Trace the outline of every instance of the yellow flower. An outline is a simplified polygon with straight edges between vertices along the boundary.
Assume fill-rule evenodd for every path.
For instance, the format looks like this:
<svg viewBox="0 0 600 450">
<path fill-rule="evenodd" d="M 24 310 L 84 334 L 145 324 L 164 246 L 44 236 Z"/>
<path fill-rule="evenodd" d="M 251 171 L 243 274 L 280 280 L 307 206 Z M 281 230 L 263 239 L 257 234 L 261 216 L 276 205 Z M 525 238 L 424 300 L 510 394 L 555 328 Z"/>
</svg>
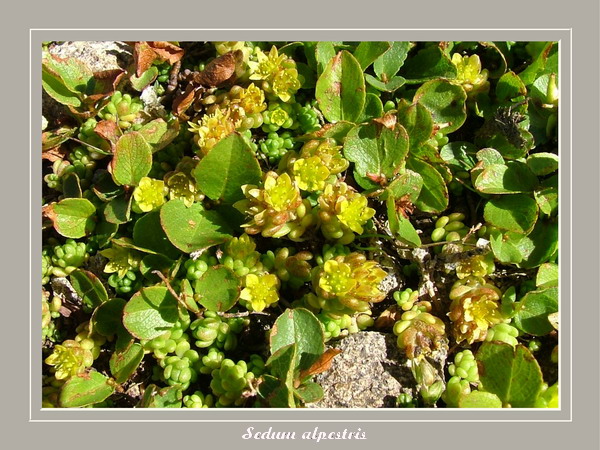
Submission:
<svg viewBox="0 0 600 450">
<path fill-rule="evenodd" d="M 331 173 L 318 156 L 314 156 L 307 159 L 301 158 L 294 162 L 292 171 L 296 182 L 300 189 L 311 192 L 320 191 L 325 188 L 325 182 Z"/>
<path fill-rule="evenodd" d="M 339 212 L 337 216 L 340 222 L 357 234 L 363 234 L 363 225 L 375 214 L 375 210 L 368 207 L 368 200 L 360 194 L 349 200 L 345 199 L 339 203 Z"/>
<path fill-rule="evenodd" d="M 91 366 L 93 362 L 93 355 L 89 350 L 82 348 L 78 341 L 70 340 L 66 340 L 60 345 L 55 346 L 52 354 L 46 358 L 45 363 L 53 367 L 55 374 L 55 379 L 60 380 L 70 378 L 84 372 L 86 368 Z"/>
<path fill-rule="evenodd" d="M 267 177 L 264 183 L 264 200 L 273 210 L 280 212 L 289 210 L 296 207 L 300 196 L 298 189 L 293 183 L 290 177 L 286 172 L 278 177 L 268 176 Z"/>
<path fill-rule="evenodd" d="M 487 69 L 481 70 L 481 63 L 478 55 L 472 55 L 468 57 L 464 57 L 456 52 L 452 57 L 452 62 L 457 69 L 457 76 L 456 81 L 462 84 L 469 97 L 481 92 L 485 92 L 489 89 L 488 74 Z"/>
<path fill-rule="evenodd" d="M 324 265 L 322 275 L 319 281 L 319 287 L 328 293 L 337 296 L 341 296 L 349 292 L 356 285 L 356 281 L 352 279 L 352 271 L 349 265 L 335 260 L 327 260 Z"/>
<path fill-rule="evenodd" d="M 247 274 L 245 280 L 246 287 L 242 291 L 240 295 L 240 299 L 244 300 L 247 304 L 248 309 L 259 312 L 262 311 L 279 300 L 278 290 L 279 284 L 278 278 L 272 274 L 261 274 L 263 275 Z"/>
<path fill-rule="evenodd" d="M 190 126 L 189 130 L 197 135 L 196 142 L 201 151 L 202 155 L 206 155 L 210 149 L 216 145 L 220 140 L 232 133 L 241 125 L 241 121 L 232 119 L 230 110 L 216 109 L 212 114 L 204 115 L 199 123 L 188 122 Z"/>
<path fill-rule="evenodd" d="M 269 52 L 268 56 L 260 50 L 257 51 L 256 55 L 258 62 L 250 61 L 249 66 L 251 71 L 250 80 L 267 80 L 272 79 L 279 70 L 281 65 L 286 58 L 286 55 L 279 55 L 277 49 L 274 45 Z"/>
<path fill-rule="evenodd" d="M 147 177 L 143 177 L 134 190 L 133 194 L 136 205 L 141 212 L 149 212 L 159 208 L 163 204 L 165 203 L 165 194 L 168 192 L 162 180 L 158 180 Z"/>
</svg>

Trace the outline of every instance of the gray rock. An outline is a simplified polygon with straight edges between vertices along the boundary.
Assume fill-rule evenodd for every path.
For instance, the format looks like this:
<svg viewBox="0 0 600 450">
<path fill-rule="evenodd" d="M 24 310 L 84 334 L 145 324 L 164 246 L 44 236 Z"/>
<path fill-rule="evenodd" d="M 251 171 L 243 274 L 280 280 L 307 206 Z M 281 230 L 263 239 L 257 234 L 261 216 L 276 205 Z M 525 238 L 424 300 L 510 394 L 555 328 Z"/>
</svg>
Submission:
<svg viewBox="0 0 600 450">
<path fill-rule="evenodd" d="M 324 391 L 324 397 L 321 401 L 307 405 L 308 408 L 370 408 L 393 407 L 397 396 L 403 393 L 410 393 L 415 395 L 415 381 L 406 358 L 397 348 L 395 335 L 374 332 L 361 332 L 351 335 L 331 345 L 331 347 L 339 349 L 343 352 L 335 356 L 330 370 L 315 377 L 314 381 L 321 385 Z"/>
<path fill-rule="evenodd" d="M 101 41 L 70 41 L 59 45 L 55 45 L 49 48 L 49 52 L 61 58 L 76 58 L 86 63 L 94 72 L 98 71 L 122 68 L 126 69 L 129 64 L 133 61 L 133 49 L 128 45 L 121 42 Z"/>
</svg>

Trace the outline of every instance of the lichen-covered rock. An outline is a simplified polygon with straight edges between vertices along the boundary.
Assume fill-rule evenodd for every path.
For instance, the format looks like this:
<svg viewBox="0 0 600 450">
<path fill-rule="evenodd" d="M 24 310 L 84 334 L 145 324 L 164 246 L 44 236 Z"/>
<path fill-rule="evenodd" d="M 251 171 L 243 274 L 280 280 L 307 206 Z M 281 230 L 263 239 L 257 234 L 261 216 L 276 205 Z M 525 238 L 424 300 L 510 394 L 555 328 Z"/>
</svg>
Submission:
<svg viewBox="0 0 600 450">
<path fill-rule="evenodd" d="M 124 69 L 133 61 L 133 51 L 130 46 L 121 42 L 99 41 L 69 41 L 58 45 L 54 45 L 49 48 L 49 52 L 61 58 L 75 58 L 86 63 L 90 68 L 94 72 L 121 68 Z"/>
<path fill-rule="evenodd" d="M 306 406 L 310 408 L 369 408 L 394 407 L 397 396 L 403 393 L 415 393 L 415 382 L 407 358 L 397 349 L 394 335 L 375 332 L 360 332 L 349 336 L 338 342 L 331 344 L 342 352 L 333 359 L 332 367 L 326 372 L 315 377 L 315 381 L 321 385 L 324 391 L 324 398 L 318 402 Z"/>
</svg>

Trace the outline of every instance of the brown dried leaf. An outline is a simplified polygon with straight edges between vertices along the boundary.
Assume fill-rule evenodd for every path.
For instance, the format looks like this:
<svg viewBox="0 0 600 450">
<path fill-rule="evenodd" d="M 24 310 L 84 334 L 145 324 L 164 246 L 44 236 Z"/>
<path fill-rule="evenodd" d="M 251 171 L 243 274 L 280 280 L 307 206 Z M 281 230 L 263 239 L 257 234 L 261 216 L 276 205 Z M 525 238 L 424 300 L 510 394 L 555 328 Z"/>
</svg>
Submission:
<svg viewBox="0 0 600 450">
<path fill-rule="evenodd" d="M 66 126 L 68 127 L 61 127 L 55 130 L 51 131 L 47 131 L 42 133 L 42 152 L 53 150 L 58 147 L 63 143 L 67 141 L 70 137 L 74 135 L 78 128 Z"/>
<path fill-rule="evenodd" d="M 193 85 L 189 84 L 186 89 L 184 93 L 177 96 L 173 101 L 172 107 L 174 115 L 178 117 L 183 117 L 185 112 L 192 104 L 194 100 L 196 87 L 195 89 Z"/>
<path fill-rule="evenodd" d="M 242 50 L 236 50 L 235 52 L 230 52 L 215 59 L 208 64 L 205 69 L 196 76 L 194 81 L 199 84 L 206 86 L 213 86 L 217 87 L 222 84 L 228 81 L 234 81 L 236 64 L 242 61 L 243 55 Z"/>
<path fill-rule="evenodd" d="M 403 312 L 399 310 L 397 306 L 391 306 L 382 312 L 376 320 L 374 324 L 374 328 L 378 330 L 382 330 L 394 328 L 393 327 L 396 321 L 399 320 Z"/>
<path fill-rule="evenodd" d="M 159 57 L 163 61 L 168 61 L 170 65 L 174 64 L 175 62 L 180 61 L 183 57 L 184 53 L 183 49 L 175 45 L 165 41 L 153 41 L 147 43 Z"/>
<path fill-rule="evenodd" d="M 139 77 L 150 67 L 158 55 L 149 44 L 148 42 L 136 42 L 134 48 L 134 59 L 136 70 L 136 76 Z"/>
<path fill-rule="evenodd" d="M 300 372 L 299 379 L 304 379 L 304 378 L 322 373 L 330 369 L 332 364 L 333 358 L 342 352 L 340 349 L 331 348 L 327 350 L 320 358 L 307 369 Z"/>
<path fill-rule="evenodd" d="M 59 160 L 64 160 L 67 154 L 67 151 L 62 147 L 61 146 L 57 147 L 51 148 L 47 150 L 43 150 L 42 155 L 42 159 L 44 159 L 48 160 L 52 162 Z"/>
<path fill-rule="evenodd" d="M 389 113 L 383 116 L 383 117 L 375 119 L 372 121 L 374 122 L 380 126 L 383 126 L 393 131 L 397 122 L 397 117 L 395 114 Z"/>
</svg>

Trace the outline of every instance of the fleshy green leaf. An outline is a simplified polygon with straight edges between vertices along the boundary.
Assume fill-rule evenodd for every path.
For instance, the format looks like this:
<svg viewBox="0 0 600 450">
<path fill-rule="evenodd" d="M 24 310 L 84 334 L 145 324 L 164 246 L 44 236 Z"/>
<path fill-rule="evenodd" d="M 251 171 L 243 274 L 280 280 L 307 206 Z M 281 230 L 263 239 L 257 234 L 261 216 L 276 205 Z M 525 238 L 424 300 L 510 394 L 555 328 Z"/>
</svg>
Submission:
<svg viewBox="0 0 600 450">
<path fill-rule="evenodd" d="M 93 230 L 95 225 L 94 218 L 96 210 L 95 206 L 88 200 L 83 198 L 67 198 L 55 203 L 51 204 L 45 211 L 46 216 L 53 222 L 54 227 L 58 233 L 65 237 L 74 239 L 81 238 L 88 234 Z"/>
<path fill-rule="evenodd" d="M 505 407 L 509 405 L 514 408 L 522 408 L 533 407 L 543 384 L 542 372 L 536 360 L 527 348 L 519 344 L 514 348 L 509 344 L 494 342 L 484 342 L 477 353 L 476 358 L 480 368 L 479 372 L 482 390 L 497 395 Z"/>
<path fill-rule="evenodd" d="M 59 399 L 60 406 L 64 408 L 70 408 L 87 406 L 102 402 L 111 395 L 112 395 L 115 389 L 109 378 L 93 370 L 92 371 L 75 376 L 68 380 L 62 388 Z"/>
<path fill-rule="evenodd" d="M 113 177 L 116 183 L 122 185 L 136 186 L 143 177 L 147 176 L 150 171 L 152 164 L 152 149 L 141 134 L 137 132 L 129 132 L 118 139 L 115 149 L 114 156 L 111 162 L 112 172 Z"/>
<path fill-rule="evenodd" d="M 367 41 L 365 42 L 360 42 L 353 54 L 363 71 L 373 63 L 378 58 L 391 48 L 391 43 L 383 41 Z"/>
<path fill-rule="evenodd" d="M 524 234 L 528 234 L 533 228 L 536 222 L 538 215 L 538 209 L 535 200 L 529 196 L 521 194 L 508 195 L 490 199 L 485 206 L 484 211 L 484 218 L 488 223 L 501 229 Z"/>
<path fill-rule="evenodd" d="M 163 205 L 160 211 L 161 224 L 168 238 L 175 247 L 186 253 L 202 250 L 225 242 L 232 237 L 229 226 L 216 211 L 205 210 L 201 203 L 194 203 L 189 209 L 181 199 L 173 199 Z"/>
<path fill-rule="evenodd" d="M 108 300 L 108 296 L 107 292 L 99 278 L 91 272 L 81 269 L 77 269 L 70 274 L 70 282 L 75 290 L 82 299 L 84 305 L 91 309 L 96 308 Z"/>
<path fill-rule="evenodd" d="M 139 339 L 152 339 L 168 331 L 175 323 L 178 318 L 178 301 L 169 291 L 166 287 L 158 286 L 144 288 L 132 296 L 125 307 L 123 313 L 123 323 L 128 331 L 135 337 Z"/>
<path fill-rule="evenodd" d="M 440 133 L 447 134 L 453 132 L 462 126 L 466 119 L 466 93 L 462 87 L 445 80 L 434 80 L 425 83 L 417 90 L 413 102 L 417 102 L 422 105 L 431 113 L 434 123 L 440 127 Z"/>
<path fill-rule="evenodd" d="M 344 120 L 354 122 L 361 116 L 365 103 L 366 90 L 364 77 L 359 62 L 348 52 L 343 50 L 330 60 L 325 69 L 317 81 L 315 95 L 324 116 L 328 121 L 333 122 Z"/>
<path fill-rule="evenodd" d="M 400 169 L 408 153 L 408 136 L 405 129 L 397 124 L 393 131 L 376 123 L 359 126 L 350 131 L 346 139 L 343 151 L 346 158 L 355 164 L 355 172 L 364 177 L 371 175 L 383 175 L 389 179 Z M 375 187 L 370 183 L 361 186 L 368 188 Z"/>
<path fill-rule="evenodd" d="M 232 134 L 218 142 L 198 164 L 193 172 L 199 187 L 209 198 L 231 204 L 244 198 L 241 186 L 248 184 L 259 184 L 262 174 L 259 164 L 252 151 L 239 134 Z"/>
<path fill-rule="evenodd" d="M 543 289 L 528 292 L 517 305 L 517 313 L 514 318 L 513 322 L 515 326 L 524 332 L 536 336 L 541 336 L 550 332 L 554 329 L 548 319 L 548 315 L 558 311 L 558 287 Z"/>
<path fill-rule="evenodd" d="M 297 353 L 295 365 L 295 369 L 302 370 L 309 368 L 324 352 L 324 335 L 322 326 L 318 319 L 309 310 L 303 308 L 287 309 L 283 314 L 279 316 L 272 328 L 270 335 L 270 350 L 272 355 L 279 349 L 290 344 L 297 344 Z"/>
<path fill-rule="evenodd" d="M 225 312 L 234 306 L 240 295 L 241 282 L 231 269 L 224 266 L 214 266 L 209 268 L 195 284 L 194 290 L 200 297 L 196 300 L 209 311 Z"/>
</svg>

